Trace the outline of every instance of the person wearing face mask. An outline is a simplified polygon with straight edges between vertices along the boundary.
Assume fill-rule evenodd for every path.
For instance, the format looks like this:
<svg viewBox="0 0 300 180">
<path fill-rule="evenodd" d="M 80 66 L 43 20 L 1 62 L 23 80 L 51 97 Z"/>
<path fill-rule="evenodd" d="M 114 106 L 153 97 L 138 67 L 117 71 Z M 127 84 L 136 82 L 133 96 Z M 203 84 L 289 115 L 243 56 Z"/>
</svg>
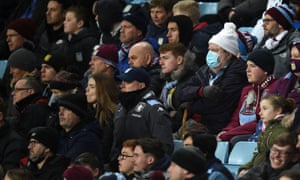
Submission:
<svg viewBox="0 0 300 180">
<path fill-rule="evenodd" d="M 224 127 L 228 124 L 233 112 L 237 105 L 242 88 L 247 84 L 246 73 L 245 74 L 246 66 L 244 62 L 235 56 L 239 53 L 238 44 L 238 35 L 236 32 L 236 26 L 232 23 L 225 23 L 223 29 L 209 40 L 209 51 L 206 57 L 206 65 L 201 66 L 194 76 L 185 84 L 181 91 L 181 102 L 189 102 L 188 108 L 189 114 L 189 118 L 193 119 L 207 127 L 210 133 L 217 134 Z"/>
<path fill-rule="evenodd" d="M 300 105 L 300 96 L 299 91 L 300 85 L 299 87 L 300 73 L 300 41 L 296 41 L 291 43 L 290 48 L 290 71 L 286 75 L 279 79 L 277 83 L 276 82 L 276 87 L 272 93 L 275 94 L 285 97 L 293 98 L 298 106 Z M 292 131 L 295 131 L 298 126 L 300 122 L 296 120 L 298 116 L 298 114 L 295 119 L 294 124 L 291 128 Z M 299 110 L 297 111 L 300 116 L 300 112 Z"/>
</svg>

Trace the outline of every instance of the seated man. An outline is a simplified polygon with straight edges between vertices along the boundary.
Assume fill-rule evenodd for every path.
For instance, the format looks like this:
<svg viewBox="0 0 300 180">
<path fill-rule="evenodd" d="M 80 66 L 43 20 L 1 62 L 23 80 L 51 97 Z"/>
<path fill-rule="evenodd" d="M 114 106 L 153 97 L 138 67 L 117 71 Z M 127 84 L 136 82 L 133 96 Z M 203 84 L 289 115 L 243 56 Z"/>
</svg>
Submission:
<svg viewBox="0 0 300 180">
<path fill-rule="evenodd" d="M 168 169 L 169 179 L 170 180 L 207 180 L 206 167 L 206 161 L 204 155 L 198 148 L 191 146 L 189 147 L 183 147 L 173 153 L 172 158 L 172 162 Z"/>
<path fill-rule="evenodd" d="M 134 161 L 133 169 L 135 173 L 135 177 L 138 179 L 146 179 L 152 176 L 150 175 L 154 173 L 157 171 L 166 171 L 170 164 L 170 161 L 169 156 L 166 155 L 164 151 L 162 143 L 157 139 L 147 138 L 136 139 L 134 150 L 134 155 L 133 159 Z"/>
<path fill-rule="evenodd" d="M 133 159 L 134 155 L 135 140 L 129 140 L 131 139 L 124 141 L 122 147 L 120 155 L 118 157 L 119 168 L 119 172 L 120 172 L 125 175 L 127 179 L 131 179 L 134 177 L 134 173 L 133 169 L 134 163 Z"/>
<path fill-rule="evenodd" d="M 86 97 L 82 95 L 76 94 L 70 94 L 64 96 L 59 99 L 57 103 L 59 107 L 59 123 L 63 130 L 61 134 L 59 147 L 58 149 L 58 153 L 66 156 L 74 161 L 76 157 L 82 153 L 86 152 L 95 153 L 100 163 L 101 168 L 103 166 L 102 147 L 102 131 L 94 118 L 90 116 L 87 112 L 87 104 Z"/>
<path fill-rule="evenodd" d="M 28 148 L 29 152 L 28 159 L 29 161 L 26 162 L 27 158 L 24 158 L 22 162 L 24 166 L 30 170 L 33 174 L 37 180 L 53 179 L 62 180 L 61 176 L 64 171 L 68 167 L 69 163 L 69 159 L 62 156 L 58 156 L 56 155 L 58 144 L 58 139 L 59 135 L 56 130 L 48 127 L 39 127 L 31 129 L 29 136 L 29 143 Z"/>
<path fill-rule="evenodd" d="M 239 180 L 266 179 L 278 179 L 280 173 L 286 170 L 291 168 L 299 158 L 298 157 L 296 146 L 296 139 L 294 135 L 289 133 L 283 133 L 275 140 L 270 150 L 269 159 L 265 162 L 259 165 L 255 166 L 248 170 L 246 174 L 240 174 Z"/>
</svg>

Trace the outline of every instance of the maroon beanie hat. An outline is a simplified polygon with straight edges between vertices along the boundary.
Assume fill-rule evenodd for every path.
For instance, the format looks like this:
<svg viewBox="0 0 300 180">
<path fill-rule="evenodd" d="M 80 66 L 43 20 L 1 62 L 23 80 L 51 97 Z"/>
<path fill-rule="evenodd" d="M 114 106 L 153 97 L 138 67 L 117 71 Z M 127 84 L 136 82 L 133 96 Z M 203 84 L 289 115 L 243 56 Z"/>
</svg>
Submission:
<svg viewBox="0 0 300 180">
<path fill-rule="evenodd" d="M 268 9 L 265 14 L 267 14 L 271 16 L 276 22 L 283 26 L 284 29 L 286 30 L 290 29 L 293 25 L 293 18 L 295 14 L 295 13 L 288 5 L 284 4 L 282 5 L 273 7 Z"/>
<path fill-rule="evenodd" d="M 63 174 L 63 177 L 67 179 L 68 180 L 93 180 L 93 176 L 91 171 L 86 168 L 82 166 L 75 166 L 71 167 L 65 170 Z"/>
<path fill-rule="evenodd" d="M 19 18 L 9 23 L 7 29 L 12 29 L 16 31 L 18 33 L 23 37 L 27 39 L 28 40 L 32 41 L 33 39 L 34 34 L 36 29 L 36 25 L 34 21 L 31 19 L 27 18 L 21 19 L 23 18 Z"/>
<path fill-rule="evenodd" d="M 96 57 L 101 58 L 105 63 L 110 65 L 115 68 L 117 68 L 118 60 L 118 49 L 116 45 L 111 44 L 109 45 L 96 45 L 94 48 L 93 56 Z"/>
</svg>

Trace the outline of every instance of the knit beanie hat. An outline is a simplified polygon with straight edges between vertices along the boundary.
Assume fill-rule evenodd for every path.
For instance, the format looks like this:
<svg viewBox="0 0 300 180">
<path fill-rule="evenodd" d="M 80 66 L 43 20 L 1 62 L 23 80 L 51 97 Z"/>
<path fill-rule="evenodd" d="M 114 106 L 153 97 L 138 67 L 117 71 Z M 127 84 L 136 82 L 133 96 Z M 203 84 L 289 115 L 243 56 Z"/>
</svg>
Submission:
<svg viewBox="0 0 300 180">
<path fill-rule="evenodd" d="M 274 66 L 274 57 L 272 53 L 269 50 L 265 49 L 255 49 L 254 51 L 250 53 L 247 59 L 248 61 L 252 61 L 254 63 L 270 75 L 271 74 L 273 74 Z"/>
<path fill-rule="evenodd" d="M 94 178 L 91 171 L 86 168 L 82 166 L 75 166 L 68 168 L 64 171 L 63 176 L 67 180 L 93 180 Z"/>
<path fill-rule="evenodd" d="M 97 45 L 94 47 L 94 51 L 92 55 L 95 57 L 97 57 L 104 61 L 105 63 L 110 65 L 111 66 L 115 68 L 117 68 L 118 60 L 118 50 L 117 46 L 112 44 L 110 45 L 102 44 L 104 45 Z"/>
<path fill-rule="evenodd" d="M 123 20 L 125 20 L 131 23 L 138 29 L 142 32 L 143 36 L 145 36 L 147 32 L 148 19 L 143 12 L 142 9 L 140 9 L 136 10 L 136 11 L 129 14 L 126 14 L 123 18 Z"/>
<path fill-rule="evenodd" d="M 30 138 L 28 139 L 34 139 L 36 140 L 48 148 L 54 153 L 56 153 L 58 147 L 58 143 L 59 135 L 57 131 L 53 128 L 49 127 L 35 127 L 37 128 L 32 128 L 29 133 L 28 137 Z"/>
<path fill-rule="evenodd" d="M 64 68 L 66 65 L 65 57 L 59 54 L 48 54 L 44 56 L 42 64 L 46 64 L 54 68 L 57 73 L 61 70 L 64 69 Z"/>
<path fill-rule="evenodd" d="M 55 75 L 55 76 L 50 82 L 50 89 L 58 89 L 63 91 L 70 90 L 71 90 L 79 86 L 80 86 L 80 78 L 77 74 L 61 70 L 63 71 L 61 71 Z"/>
<path fill-rule="evenodd" d="M 27 39 L 28 40 L 33 41 L 34 34 L 36 29 L 36 25 L 34 21 L 32 19 L 26 18 L 18 18 L 8 24 L 7 29 L 12 29 L 14 30 L 22 36 L 22 37 Z"/>
<path fill-rule="evenodd" d="M 192 146 L 187 146 L 189 147 L 185 147 L 181 148 L 174 152 L 174 153 L 172 156 L 171 160 L 179 166 L 183 168 L 196 175 L 200 175 L 206 172 L 206 161 L 205 157 L 201 151 L 197 148 Z"/>
<path fill-rule="evenodd" d="M 33 52 L 27 49 L 23 48 L 19 48 L 13 52 L 12 53 L 9 57 L 8 59 L 8 63 L 10 67 L 18 68 L 25 71 L 30 72 L 32 72 L 36 67 L 37 62 L 37 58 Z"/>
<path fill-rule="evenodd" d="M 285 4 L 284 4 L 270 8 L 264 13 L 270 15 L 278 24 L 282 25 L 282 27 L 286 30 L 290 29 L 293 25 L 293 17 L 295 16 L 295 12 L 289 6 Z"/>
<path fill-rule="evenodd" d="M 169 22 L 175 22 L 177 24 L 179 31 L 179 36 L 180 42 L 187 46 L 191 40 L 192 39 L 193 31 L 193 24 L 192 20 L 188 17 L 184 15 L 176 15 L 178 16 L 173 16 L 169 18 Z"/>
<path fill-rule="evenodd" d="M 77 115 L 83 119 L 83 118 L 87 116 L 88 111 L 87 100 L 85 95 L 77 94 L 67 94 L 69 95 L 65 95 L 58 99 L 57 105 L 65 107 L 70 110 Z"/>
<path fill-rule="evenodd" d="M 243 60 L 246 60 L 248 53 L 252 52 L 253 49 L 257 42 L 257 38 L 249 33 L 250 32 L 245 32 L 237 31 L 238 35 L 238 45 L 241 56 Z"/>
<path fill-rule="evenodd" d="M 231 22 L 228 22 L 224 24 L 224 28 L 218 33 L 212 37 L 209 41 L 209 43 L 213 43 L 219 46 L 223 49 L 235 56 L 239 53 L 238 42 L 238 35 L 236 31 L 236 26 L 235 24 Z"/>
</svg>

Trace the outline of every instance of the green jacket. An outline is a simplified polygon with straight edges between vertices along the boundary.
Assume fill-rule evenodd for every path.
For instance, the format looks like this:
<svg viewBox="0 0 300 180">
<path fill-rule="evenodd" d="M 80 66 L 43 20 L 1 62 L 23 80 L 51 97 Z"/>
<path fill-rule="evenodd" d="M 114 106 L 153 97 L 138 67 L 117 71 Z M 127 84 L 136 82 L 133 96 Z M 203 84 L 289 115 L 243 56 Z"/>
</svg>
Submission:
<svg viewBox="0 0 300 180">
<path fill-rule="evenodd" d="M 239 171 L 243 169 L 250 169 L 250 168 L 259 164 L 265 161 L 267 157 L 266 156 L 274 141 L 280 134 L 287 132 L 289 132 L 289 130 L 288 128 L 283 126 L 281 122 L 282 122 L 282 118 L 278 119 L 276 119 L 269 121 L 269 123 L 264 132 L 261 132 L 259 136 L 258 137 L 257 147 L 258 149 L 256 153 L 254 155 L 251 161 L 240 167 Z"/>
</svg>

